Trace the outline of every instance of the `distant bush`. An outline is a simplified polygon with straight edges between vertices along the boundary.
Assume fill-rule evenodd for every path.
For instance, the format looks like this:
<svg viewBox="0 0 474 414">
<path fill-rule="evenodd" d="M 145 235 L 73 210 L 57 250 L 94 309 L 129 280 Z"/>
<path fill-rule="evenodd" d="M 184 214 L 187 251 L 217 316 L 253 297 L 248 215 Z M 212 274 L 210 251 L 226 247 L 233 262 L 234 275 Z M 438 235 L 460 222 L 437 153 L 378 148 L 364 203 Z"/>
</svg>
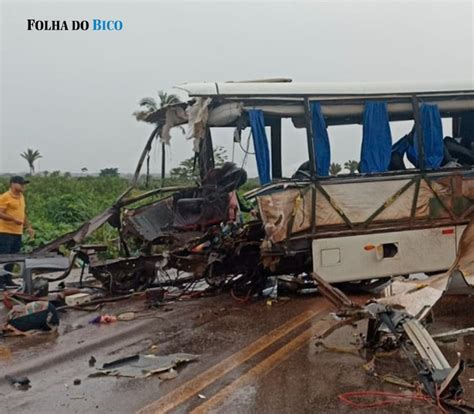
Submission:
<svg viewBox="0 0 474 414">
<path fill-rule="evenodd" d="M 101 177 L 118 177 L 119 175 L 119 173 L 118 168 L 103 168 L 105 169 L 101 169 L 99 175 Z"/>
</svg>

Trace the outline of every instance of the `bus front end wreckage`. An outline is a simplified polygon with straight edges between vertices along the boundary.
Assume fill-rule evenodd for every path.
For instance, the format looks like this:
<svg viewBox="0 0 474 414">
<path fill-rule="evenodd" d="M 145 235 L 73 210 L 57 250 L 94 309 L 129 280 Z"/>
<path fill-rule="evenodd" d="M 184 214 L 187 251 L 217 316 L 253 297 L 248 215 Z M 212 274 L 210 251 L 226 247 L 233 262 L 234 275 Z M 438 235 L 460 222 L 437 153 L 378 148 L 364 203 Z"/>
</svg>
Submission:
<svg viewBox="0 0 474 414">
<path fill-rule="evenodd" d="M 155 126 L 140 158 L 131 186 L 110 208 L 75 231 L 38 249 L 35 254 L 54 252 L 62 245 L 72 247 L 88 261 L 91 273 L 112 290 L 140 289 L 152 285 L 161 272 L 185 272 L 187 278 L 204 279 L 212 286 L 233 286 L 245 292 L 259 293 L 269 275 L 308 275 L 313 271 L 330 283 L 363 282 L 400 275 L 443 272 L 450 268 L 456 257 L 460 239 L 474 212 L 474 88 L 472 82 L 453 84 L 300 84 L 283 79 L 270 81 L 186 84 L 179 88 L 188 92 L 189 100 L 148 113 L 145 120 Z M 158 188 L 132 198 L 129 193 L 136 186 L 143 164 L 157 137 L 169 144 L 171 128 L 188 125 L 189 137 L 194 139 L 194 149 L 199 178 L 195 186 Z M 215 167 L 212 132 L 216 128 L 234 128 L 234 141 L 240 141 L 244 128 L 250 128 L 261 186 L 241 195 L 241 187 L 247 180 L 247 172 L 231 162 Z M 363 134 L 358 173 L 329 176 L 330 149 L 328 126 L 362 124 Z M 289 118 L 295 128 L 305 128 L 306 161 L 291 178 L 284 178 L 282 172 L 282 122 Z M 99 261 L 96 247 L 83 245 L 89 235 L 106 222 L 117 228 L 120 235 L 122 258 Z M 400 121 L 409 122 L 405 135 L 393 145 L 390 125 Z M 452 130 L 444 135 L 442 120 L 451 120 Z M 404 166 L 408 157 L 414 168 Z M 250 210 L 243 220 L 242 209 Z"/>
</svg>

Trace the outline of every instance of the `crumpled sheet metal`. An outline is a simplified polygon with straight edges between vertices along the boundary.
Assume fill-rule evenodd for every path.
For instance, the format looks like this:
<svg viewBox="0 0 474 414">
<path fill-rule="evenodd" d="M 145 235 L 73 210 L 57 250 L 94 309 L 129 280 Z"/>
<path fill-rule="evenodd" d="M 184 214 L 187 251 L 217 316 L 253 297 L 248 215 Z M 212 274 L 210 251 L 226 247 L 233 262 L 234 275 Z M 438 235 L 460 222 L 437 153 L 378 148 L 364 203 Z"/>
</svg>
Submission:
<svg viewBox="0 0 474 414">
<path fill-rule="evenodd" d="M 93 374 L 94 376 L 101 375 L 135 378 L 145 378 L 157 374 L 169 373 L 174 375 L 173 370 L 179 365 L 197 360 L 199 357 L 198 355 L 182 353 L 178 353 L 165 356 L 145 355 L 138 355 L 138 358 L 110 368 L 106 368 L 98 369 L 97 373 Z M 167 379 L 166 376 L 162 379 Z"/>
<path fill-rule="evenodd" d="M 474 295 L 474 220 L 471 221 L 464 231 L 459 244 L 458 254 L 450 270 L 440 275 L 421 281 L 394 281 L 389 289 L 396 292 L 394 295 L 379 299 L 378 302 L 389 305 L 395 305 L 404 307 L 409 314 L 418 318 L 422 319 L 443 295 L 462 294 Z"/>
</svg>

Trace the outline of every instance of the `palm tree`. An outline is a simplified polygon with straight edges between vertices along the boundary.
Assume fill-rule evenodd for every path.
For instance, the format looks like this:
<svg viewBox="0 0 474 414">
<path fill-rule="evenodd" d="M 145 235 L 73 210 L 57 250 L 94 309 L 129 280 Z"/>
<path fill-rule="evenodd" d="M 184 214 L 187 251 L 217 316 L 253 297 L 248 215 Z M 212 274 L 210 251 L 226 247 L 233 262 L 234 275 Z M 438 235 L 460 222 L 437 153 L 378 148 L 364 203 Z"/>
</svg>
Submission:
<svg viewBox="0 0 474 414">
<path fill-rule="evenodd" d="M 42 158 L 38 150 L 34 150 L 29 148 L 24 152 L 20 154 L 22 158 L 24 158 L 27 162 L 29 166 L 31 176 L 35 173 L 35 169 L 34 164 L 39 158 Z"/>
<path fill-rule="evenodd" d="M 165 92 L 160 90 L 158 93 L 159 100 L 158 104 L 154 98 L 150 97 L 145 97 L 139 101 L 139 106 L 145 108 L 142 110 L 140 110 L 133 113 L 138 121 L 145 121 L 148 115 L 163 107 L 181 102 L 177 95 L 172 94 L 168 94 Z"/>
<path fill-rule="evenodd" d="M 359 167 L 359 163 L 357 161 L 353 160 L 350 160 L 344 163 L 344 168 L 350 171 L 348 172 L 351 174 L 352 174 L 356 173 Z"/>
<path fill-rule="evenodd" d="M 338 163 L 331 163 L 330 166 L 330 175 L 335 176 L 337 176 L 342 170 L 342 168 L 340 164 Z"/>
</svg>

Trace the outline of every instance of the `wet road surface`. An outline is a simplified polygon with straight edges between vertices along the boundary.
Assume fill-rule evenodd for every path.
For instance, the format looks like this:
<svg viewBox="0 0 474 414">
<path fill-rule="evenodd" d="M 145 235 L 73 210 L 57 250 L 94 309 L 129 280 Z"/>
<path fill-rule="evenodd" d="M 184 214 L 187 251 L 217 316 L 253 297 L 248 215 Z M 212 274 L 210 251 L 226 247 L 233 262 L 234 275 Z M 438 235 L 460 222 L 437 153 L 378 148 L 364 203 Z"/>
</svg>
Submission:
<svg viewBox="0 0 474 414">
<path fill-rule="evenodd" d="M 98 326 L 87 323 L 97 314 L 71 310 L 62 316 L 60 334 L 31 338 L 8 338 L 0 342 L 0 412 L 11 413 L 111 413 L 183 413 L 187 412 L 244 413 L 349 413 L 355 410 L 339 401 L 338 396 L 344 392 L 373 390 L 405 393 L 410 391 L 380 380 L 385 373 L 393 373 L 409 381 L 415 377 L 408 362 L 398 354 L 382 357 L 376 361 L 378 376 L 368 375 L 362 366 L 368 361 L 357 352 L 356 342 L 359 334 L 364 332 L 365 322 L 337 330 L 324 342 L 328 347 L 315 346 L 315 336 L 336 322 L 328 314 L 333 310 L 321 296 L 291 298 L 269 306 L 263 301 L 242 305 L 225 294 L 217 297 L 178 302 L 166 305 L 149 318 Z M 181 352 L 201 355 L 199 360 L 180 367 L 178 378 L 163 381 L 155 376 L 143 379 L 106 377 L 94 378 L 88 376 L 97 371 L 87 363 L 92 355 L 98 360 L 96 366 L 137 352 L 164 355 Z M 444 303 L 435 315 L 433 331 L 473 326 L 472 317 L 456 317 L 454 311 L 459 311 L 459 304 Z M 457 352 L 462 352 L 464 358 L 474 359 L 473 336 L 466 336 L 442 347 L 451 363 L 455 362 Z M 369 412 L 436 412 L 436 408 L 424 402 L 407 402 L 371 411 Z M 33 386 L 27 391 L 16 390 L 3 379 L 4 374 L 27 375 Z M 115 313 L 143 308 L 143 301 L 109 304 L 102 312 Z M 468 398 L 474 401 L 473 368 L 468 367 L 461 378 Z M 474 301 L 467 302 L 463 299 L 460 306 L 472 309 Z M 364 302 L 369 296 L 350 296 L 353 300 Z M 80 379 L 80 385 L 72 385 L 75 379 Z"/>
</svg>

